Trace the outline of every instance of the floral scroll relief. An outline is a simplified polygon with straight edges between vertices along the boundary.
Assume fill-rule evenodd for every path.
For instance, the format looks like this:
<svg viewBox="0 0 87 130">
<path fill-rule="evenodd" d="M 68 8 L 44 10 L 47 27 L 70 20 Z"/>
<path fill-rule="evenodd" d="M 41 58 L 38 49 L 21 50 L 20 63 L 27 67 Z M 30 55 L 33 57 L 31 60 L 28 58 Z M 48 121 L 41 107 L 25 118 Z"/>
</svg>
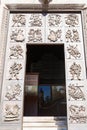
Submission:
<svg viewBox="0 0 87 130">
<path fill-rule="evenodd" d="M 18 76 L 20 72 L 22 69 L 22 64 L 17 64 L 15 61 L 14 64 L 10 67 L 9 72 L 10 76 L 9 80 L 10 80 L 14 79 L 19 80 L 19 77 Z"/>
<path fill-rule="evenodd" d="M 62 33 L 62 30 L 60 29 L 56 31 L 52 30 L 50 30 L 50 34 L 48 36 L 48 40 L 52 41 L 50 42 L 62 41 L 61 37 Z"/>
<path fill-rule="evenodd" d="M 78 80 L 82 80 L 80 79 L 81 71 L 81 65 L 80 64 L 76 64 L 74 61 L 73 63 L 70 67 L 70 74 L 72 75 L 72 79 L 71 80 L 77 79 Z"/>
<path fill-rule="evenodd" d="M 61 20 L 61 16 L 57 14 L 53 15 L 55 14 L 51 15 L 53 14 L 49 14 L 48 16 L 48 20 L 49 26 L 59 26 L 62 21 Z"/>
<path fill-rule="evenodd" d="M 86 108 L 85 107 L 81 105 L 82 106 L 72 105 L 69 107 L 70 114 L 70 118 L 69 116 L 70 123 L 80 123 L 78 124 L 83 123 L 87 123 L 87 119 Z"/>
<path fill-rule="evenodd" d="M 65 36 L 66 40 L 66 42 L 80 42 L 80 40 L 79 33 L 77 29 L 71 29 L 73 30 L 68 29 L 66 32 Z"/>
<path fill-rule="evenodd" d="M 15 14 L 15 16 L 14 14 L 12 20 L 13 22 L 12 28 L 13 27 L 20 27 L 25 26 L 26 22 L 25 15 L 21 14 Z"/>
<path fill-rule="evenodd" d="M 79 19 L 78 15 L 74 14 L 72 14 L 68 15 L 66 18 L 65 16 L 65 21 L 66 25 L 74 27 L 78 25 L 79 23 Z"/>
<path fill-rule="evenodd" d="M 17 59 L 19 58 L 23 58 L 23 50 L 21 46 L 19 45 L 14 46 L 10 47 L 10 54 L 9 58 L 12 59 L 13 58 L 17 58 Z"/>
<path fill-rule="evenodd" d="M 81 101 L 85 100 L 85 96 L 83 92 L 82 87 L 83 87 L 85 86 L 81 86 L 77 84 L 76 85 L 74 84 L 69 84 L 68 89 L 69 87 L 68 91 L 69 95 L 69 100 L 73 100 L 71 99 L 78 100 L 83 100 Z"/>
<path fill-rule="evenodd" d="M 5 110 L 4 121 L 7 121 L 5 122 L 10 121 L 16 121 L 20 120 L 19 117 L 20 112 L 19 114 L 20 108 L 18 104 L 6 104 L 5 106 Z"/>
<path fill-rule="evenodd" d="M 10 37 L 11 41 L 18 42 L 23 42 L 25 39 L 24 30 L 20 29 L 14 29 L 16 30 L 12 30 L 12 33 Z"/>
<path fill-rule="evenodd" d="M 31 14 L 29 21 L 31 22 L 29 22 L 31 26 L 35 26 L 40 27 L 42 26 L 42 18 L 41 14 Z"/>
<path fill-rule="evenodd" d="M 42 34 L 41 29 L 30 29 L 30 30 L 28 34 L 28 42 L 42 42 Z"/>
<path fill-rule="evenodd" d="M 22 90 L 20 85 L 18 84 L 12 84 L 14 85 L 10 85 L 6 87 L 6 94 L 5 95 L 6 99 L 10 100 L 8 101 L 15 100 L 20 100 L 21 92 Z"/>
<path fill-rule="evenodd" d="M 81 54 L 77 47 L 78 47 L 78 45 L 74 46 L 73 45 L 69 45 L 67 48 L 67 52 L 69 53 L 69 58 L 70 60 L 72 56 L 74 58 L 77 59 L 81 57 Z"/>
</svg>

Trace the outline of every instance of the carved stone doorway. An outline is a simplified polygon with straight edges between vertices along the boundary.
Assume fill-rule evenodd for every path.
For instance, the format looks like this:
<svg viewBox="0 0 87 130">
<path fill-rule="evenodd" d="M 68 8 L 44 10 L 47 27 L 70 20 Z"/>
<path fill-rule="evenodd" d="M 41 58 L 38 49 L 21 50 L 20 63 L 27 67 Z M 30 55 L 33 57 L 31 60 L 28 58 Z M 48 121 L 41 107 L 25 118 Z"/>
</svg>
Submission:
<svg viewBox="0 0 87 130">
<path fill-rule="evenodd" d="M 56 45 L 64 44 L 65 64 L 66 71 L 65 76 L 66 80 L 67 106 L 68 128 L 72 130 L 74 125 L 74 129 L 80 128 L 79 129 L 79 130 L 86 129 L 87 120 L 87 116 L 85 116 L 85 113 L 87 113 L 87 95 L 85 89 L 86 91 L 86 73 L 85 66 L 84 49 L 84 45 L 82 27 L 82 22 L 81 11 L 71 12 L 66 11 L 65 13 L 59 12 L 49 13 L 45 16 L 41 13 L 28 13 L 24 12 L 20 13 L 15 12 L 11 13 L 9 19 L 8 36 L 6 50 L 6 56 L 4 70 L 2 89 L 1 105 L 2 107 L 1 113 L 1 117 L 2 123 L 6 125 L 17 126 L 17 129 L 21 129 L 23 108 L 23 101 L 24 87 L 26 60 L 26 46 L 27 44 L 32 45 L 37 44 L 42 46 L 43 44 L 51 46 Z M 38 86 L 39 72 L 38 74 L 34 72 L 35 80 L 35 86 Z M 19 94 L 16 90 L 15 92 L 15 96 L 14 97 L 14 92 L 15 88 L 19 89 Z M 73 88 L 75 90 L 76 94 L 76 96 L 73 92 Z M 13 109 L 17 110 L 18 111 L 14 113 Z M 28 89 L 32 89 L 32 83 L 30 88 Z M 39 85 L 42 87 L 43 83 Z M 73 109 L 73 107 L 75 112 L 74 114 Z M 35 93 L 36 91 L 34 87 Z M 48 88 L 50 87 L 49 85 Z M 16 125 L 13 124 L 15 123 Z"/>
</svg>

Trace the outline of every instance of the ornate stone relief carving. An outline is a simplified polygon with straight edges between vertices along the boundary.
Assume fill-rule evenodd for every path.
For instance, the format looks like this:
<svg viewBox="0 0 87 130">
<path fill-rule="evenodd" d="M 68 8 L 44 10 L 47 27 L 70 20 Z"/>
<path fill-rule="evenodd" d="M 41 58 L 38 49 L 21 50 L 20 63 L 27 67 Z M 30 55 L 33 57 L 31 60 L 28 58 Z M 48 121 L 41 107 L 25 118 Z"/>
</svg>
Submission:
<svg viewBox="0 0 87 130">
<path fill-rule="evenodd" d="M 69 100 L 80 100 L 84 101 L 85 100 L 85 96 L 83 91 L 82 88 L 83 87 L 85 86 L 81 86 L 77 84 L 76 85 L 74 84 L 69 84 L 68 88 Z"/>
<path fill-rule="evenodd" d="M 77 78 L 77 80 L 82 80 L 80 79 L 81 71 L 81 65 L 76 63 L 77 62 L 73 62 L 73 63 L 70 67 L 70 74 L 72 75 L 72 79 L 70 80 L 73 80 Z"/>
<path fill-rule="evenodd" d="M 9 57 L 10 59 L 15 58 L 20 59 L 18 58 L 23 58 L 23 50 L 21 46 L 19 45 L 14 46 L 10 47 L 10 53 Z"/>
<path fill-rule="evenodd" d="M 75 45 L 69 45 L 67 48 L 67 50 L 69 54 L 69 59 L 73 58 L 72 57 L 76 59 L 79 59 L 81 56 L 81 54 L 79 50 L 78 49 L 78 45 L 74 46 Z"/>
<path fill-rule="evenodd" d="M 15 16 L 14 14 L 12 20 L 13 22 L 12 28 L 13 27 L 20 27 L 25 26 L 26 22 L 25 15 L 21 14 L 15 14 Z"/>
<path fill-rule="evenodd" d="M 20 108 L 18 104 L 6 104 L 5 106 L 5 110 L 4 121 L 8 122 L 11 121 L 18 121 L 19 119 L 19 114 Z"/>
<path fill-rule="evenodd" d="M 52 30 L 50 30 L 50 34 L 48 36 L 48 40 L 50 40 L 50 42 L 62 41 L 61 37 L 62 33 L 62 30 L 60 29 L 56 31 Z"/>
<path fill-rule="evenodd" d="M 20 111 L 20 105 L 17 105 L 22 103 L 22 97 L 21 99 L 22 93 L 23 85 L 19 85 L 20 79 L 24 82 L 24 71 L 22 71 L 24 68 L 24 62 L 23 53 L 25 56 L 25 50 L 23 45 L 26 44 L 26 38 L 29 43 L 29 44 L 36 43 L 47 43 L 52 42 L 56 43 L 58 42 L 63 43 L 65 47 L 67 47 L 65 52 L 69 55 L 68 60 L 66 57 L 66 64 L 68 64 L 66 73 L 68 73 L 68 77 L 66 82 L 73 80 L 72 82 L 74 82 L 78 80 L 80 80 L 84 77 L 82 64 L 80 62 L 84 63 L 81 59 L 82 54 L 83 50 L 82 51 L 78 48 L 82 47 L 76 42 L 80 42 L 81 38 L 80 35 L 80 31 L 82 34 L 79 24 L 79 13 L 78 15 L 70 14 L 71 15 L 65 14 L 61 15 L 57 13 L 51 14 L 50 13 L 46 15 L 47 16 L 43 18 L 42 14 L 34 14 L 31 13 L 23 15 L 19 14 L 14 14 L 16 15 L 10 14 L 14 17 L 10 17 L 12 23 L 9 28 L 12 32 L 10 38 L 9 36 L 8 46 L 10 46 L 9 51 L 10 49 L 9 59 L 7 56 L 8 61 L 6 61 L 6 64 L 9 60 L 9 70 L 6 74 L 7 77 L 4 78 L 4 81 L 3 90 L 5 90 L 4 97 L 1 101 L 5 103 L 4 110 L 2 117 L 2 119 L 3 117 L 5 122 L 14 121 L 19 121 L 20 119 L 21 114 L 19 113 Z M 87 123 L 87 116 L 85 115 L 86 111 L 85 107 L 83 105 L 81 106 L 77 106 L 80 102 L 81 100 L 83 104 L 86 101 L 85 96 L 86 96 L 83 87 L 78 84 L 73 83 L 75 84 L 68 84 L 68 93 L 69 98 L 68 103 L 77 103 L 77 105 L 69 105 L 69 115 L 70 113 L 69 119 L 70 123 Z M 6 84 L 7 82 L 11 82 L 11 84 Z M 74 63 L 72 59 L 76 60 Z M 22 41 L 25 44 L 21 44 Z M 79 44 L 83 44 L 82 40 L 81 43 Z M 78 62 L 79 58 L 81 60 Z M 45 31 L 45 26 L 46 26 L 46 30 Z M 17 81 L 18 79 L 18 83 L 17 85 Z M 16 60 L 15 61 L 15 62 L 12 61 Z M 78 82 L 82 82 L 80 81 L 78 81 Z M 24 35 L 27 34 L 26 36 Z M 15 85 L 14 83 L 15 80 Z"/>
<path fill-rule="evenodd" d="M 87 123 L 87 118 L 86 109 L 83 105 L 79 106 L 75 105 L 72 105 L 69 107 L 70 115 L 69 119 L 70 123 L 80 123 L 78 124 L 83 123 Z"/>
<path fill-rule="evenodd" d="M 29 33 L 28 34 L 28 42 L 42 42 L 42 33 L 41 29 L 30 29 Z"/>
<path fill-rule="evenodd" d="M 71 29 L 73 30 L 69 29 L 66 31 L 65 38 L 66 38 L 66 42 L 80 42 L 80 40 L 79 33 L 77 29 Z"/>
<path fill-rule="evenodd" d="M 49 26 L 59 26 L 62 21 L 61 20 L 61 15 L 57 14 L 49 14 L 48 16 L 48 20 Z"/>
<path fill-rule="evenodd" d="M 8 101 L 15 100 L 20 100 L 22 88 L 21 87 L 19 84 L 12 84 L 14 85 L 10 85 L 6 87 L 6 94 L 5 95 L 6 99 L 10 100 Z"/>
<path fill-rule="evenodd" d="M 66 26 L 67 24 L 70 28 L 70 26 L 73 27 L 77 26 L 79 23 L 79 19 L 78 15 L 74 14 L 69 14 L 66 18 L 65 16 L 65 20 Z"/>
<path fill-rule="evenodd" d="M 25 39 L 24 30 L 23 29 L 19 29 L 15 28 L 17 29 L 12 30 L 12 33 L 10 37 L 11 39 L 11 41 L 18 42 L 23 42 Z"/>
<path fill-rule="evenodd" d="M 30 26 L 34 26 L 41 27 L 42 25 L 42 18 L 41 14 L 31 14 L 29 21 Z"/>
<path fill-rule="evenodd" d="M 10 80 L 14 79 L 19 80 L 19 77 L 18 76 L 20 72 L 22 69 L 22 64 L 21 63 L 19 64 L 15 62 L 14 63 L 10 68 L 9 71 L 10 76 L 9 80 Z"/>
</svg>

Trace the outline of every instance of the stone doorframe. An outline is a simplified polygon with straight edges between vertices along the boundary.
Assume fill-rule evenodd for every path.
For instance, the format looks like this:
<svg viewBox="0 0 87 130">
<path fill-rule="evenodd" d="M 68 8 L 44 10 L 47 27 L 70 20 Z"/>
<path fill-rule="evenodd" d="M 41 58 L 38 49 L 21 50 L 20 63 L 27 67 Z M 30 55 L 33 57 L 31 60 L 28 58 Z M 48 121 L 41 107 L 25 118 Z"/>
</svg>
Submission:
<svg viewBox="0 0 87 130">
<path fill-rule="evenodd" d="M 2 9 L 1 27 L 0 33 L 1 33 L 0 41 L 1 46 L 0 44 L 0 89 L 1 93 L 0 106 L 0 129 L 3 130 L 22 130 L 23 118 L 23 99 L 24 85 L 25 67 L 26 51 L 26 47 L 27 46 L 23 45 L 24 52 L 23 53 L 23 59 L 21 59 L 21 61 L 13 64 L 14 67 L 15 65 L 20 67 L 20 71 L 22 69 L 21 75 L 19 79 L 17 79 L 17 82 L 13 81 L 12 84 L 14 84 L 18 88 L 19 86 L 19 90 L 23 93 L 21 93 L 21 97 L 19 101 L 15 101 L 12 107 L 11 101 L 6 103 L 5 101 L 4 103 L 4 90 L 5 90 L 4 86 L 9 83 L 5 81 L 6 75 L 6 71 L 8 71 L 6 68 L 8 57 L 7 50 L 8 52 L 7 37 L 8 27 L 10 11 L 24 11 L 22 12 L 30 11 L 28 12 L 35 11 L 42 11 L 42 6 L 41 6 L 38 4 L 32 5 L 32 3 L 28 5 L 23 3 L 21 4 L 7 4 L 3 7 L 1 7 Z M 84 76 L 83 81 L 80 81 L 74 82 L 75 84 L 68 82 L 66 78 L 66 82 L 67 98 L 67 120 L 68 130 L 82 130 L 82 129 L 86 130 L 87 128 L 87 119 L 87 115 L 85 113 L 87 113 L 87 89 L 86 84 L 87 84 L 86 71 L 83 73 L 85 73 Z M 86 61 L 86 69 L 87 67 L 87 9 L 86 9 L 84 4 L 79 5 L 75 4 L 71 5 L 69 4 L 59 5 L 55 4 L 53 5 L 49 5 L 48 10 L 49 11 L 71 11 L 81 11 L 83 23 L 83 29 L 85 52 L 85 61 L 83 57 L 83 61 L 82 64 L 80 67 L 85 66 L 83 65 Z M 78 101 L 78 99 L 73 101 L 68 100 L 69 96 L 68 87 L 76 87 L 77 84 L 77 87 L 82 86 L 84 87 L 84 89 L 82 88 L 84 92 L 84 95 L 86 95 L 82 100 Z M 15 109 L 19 111 L 18 114 L 19 114 L 18 118 L 15 122 L 5 121 L 7 122 L 2 121 L 4 120 L 5 112 L 8 111 L 9 107 L 9 106 L 13 108 L 11 109 L 17 108 Z M 82 111 L 80 112 L 84 112 L 80 114 L 84 115 L 85 114 L 86 116 L 82 116 L 82 120 L 81 124 L 78 120 L 78 118 L 74 119 L 70 122 L 70 117 L 71 119 L 70 111 L 72 114 L 72 110 L 75 110 L 75 112 Z M 82 83 L 79 86 L 79 82 Z M 80 63 L 80 61 L 79 61 L 76 63 Z M 80 64 L 75 64 L 78 65 L 79 68 L 79 65 Z M 67 64 L 66 63 L 66 66 L 67 68 Z M 74 64 L 73 64 L 71 65 L 76 65 Z M 81 88 L 80 91 L 82 91 Z M 84 53 L 83 50 L 82 52 Z M 65 62 L 68 63 L 67 61 Z M 72 60 L 71 62 L 73 63 Z M 4 107 L 6 106 L 7 108 Z M 68 59 L 64 59 L 66 60 Z M 22 78 L 22 82 L 21 80 Z M 21 86 L 21 90 L 20 88 Z M 84 107 L 85 105 L 86 107 Z M 67 70 L 68 72 L 68 69 Z"/>
</svg>

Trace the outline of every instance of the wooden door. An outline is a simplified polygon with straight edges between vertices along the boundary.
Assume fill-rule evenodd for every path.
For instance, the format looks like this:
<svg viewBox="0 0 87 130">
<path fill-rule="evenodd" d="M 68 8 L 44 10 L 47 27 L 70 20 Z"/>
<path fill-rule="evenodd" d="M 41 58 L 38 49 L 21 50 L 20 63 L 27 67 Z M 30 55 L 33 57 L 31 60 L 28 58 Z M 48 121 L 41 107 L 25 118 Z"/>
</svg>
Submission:
<svg viewBox="0 0 87 130">
<path fill-rule="evenodd" d="M 25 82 L 25 91 L 24 106 L 24 115 L 27 116 L 37 116 L 38 114 L 38 74 L 32 73 L 34 74 L 30 74 L 26 75 Z"/>
</svg>

